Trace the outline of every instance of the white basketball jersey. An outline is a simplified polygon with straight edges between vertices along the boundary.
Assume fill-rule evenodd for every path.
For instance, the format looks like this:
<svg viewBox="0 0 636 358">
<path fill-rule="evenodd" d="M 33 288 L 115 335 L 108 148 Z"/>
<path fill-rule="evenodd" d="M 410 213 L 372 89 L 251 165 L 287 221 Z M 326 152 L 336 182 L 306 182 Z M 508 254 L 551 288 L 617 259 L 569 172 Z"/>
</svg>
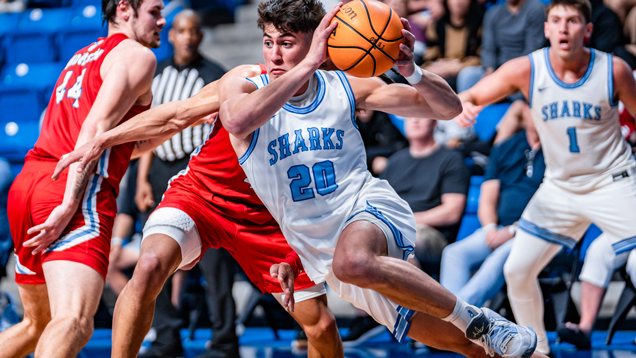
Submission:
<svg viewBox="0 0 636 358">
<path fill-rule="evenodd" d="M 541 142 L 546 164 L 545 177 L 558 183 L 562 182 L 572 189 L 589 187 L 594 181 L 634 163 L 631 152 L 620 131 L 618 107 L 614 97 L 613 84 L 612 55 L 592 49 L 588 67 L 583 77 L 574 83 L 566 83 L 559 79 L 551 67 L 548 47 L 529 54 L 532 70 L 529 92 L 529 102 L 533 117 Z"/>
<path fill-rule="evenodd" d="M 290 245 L 301 257 L 305 270 L 312 280 L 319 282 L 328 274 L 338 237 L 357 200 L 357 194 L 366 183 L 374 179 L 367 170 L 365 149 L 354 119 L 355 100 L 348 81 L 341 71 L 316 71 L 318 86 L 314 100 L 305 107 L 295 107 L 288 103 L 265 124 L 254 132 L 249 148 L 239 160 L 252 187 L 276 220 Z M 248 79 L 260 89 L 269 83 L 268 74 Z"/>
</svg>

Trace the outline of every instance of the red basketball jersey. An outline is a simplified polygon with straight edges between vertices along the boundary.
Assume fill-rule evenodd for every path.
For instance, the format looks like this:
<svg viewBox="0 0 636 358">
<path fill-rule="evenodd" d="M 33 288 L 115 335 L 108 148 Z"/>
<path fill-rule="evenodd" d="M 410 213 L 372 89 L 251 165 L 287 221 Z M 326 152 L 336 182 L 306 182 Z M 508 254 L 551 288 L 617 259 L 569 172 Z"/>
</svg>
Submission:
<svg viewBox="0 0 636 358">
<path fill-rule="evenodd" d="M 227 215 L 240 215 L 235 219 L 245 219 L 256 222 L 269 222 L 273 220 L 271 216 L 251 187 L 244 172 L 238 163 L 238 159 L 230 141 L 229 134 L 217 118 L 211 127 L 204 143 L 192 153 L 187 169 L 171 180 L 185 186 L 195 185 L 195 189 L 203 199 L 209 202 L 213 202 L 212 197 L 219 197 L 229 202 L 242 204 L 253 209 L 253 211 L 242 213 L 228 212 Z M 227 205 L 226 209 L 231 212 L 234 205 Z M 261 73 L 266 73 L 264 68 L 261 64 Z"/>
<path fill-rule="evenodd" d="M 83 123 L 89 113 L 98 93 L 102 83 L 100 68 L 104 59 L 112 49 L 128 37 L 123 34 L 119 33 L 101 39 L 77 52 L 66 65 L 59 78 L 47 108 L 42 127 L 40 136 L 34 147 L 26 156 L 26 160 L 51 161 L 58 161 L 62 155 L 73 151 Z M 119 183 L 126 170 L 134 147 L 134 143 L 126 143 L 106 150 L 100 159 L 98 165 L 98 172 L 117 194 L 119 187 Z M 149 108 L 149 106 L 133 106 L 120 122 L 121 123 Z"/>
</svg>

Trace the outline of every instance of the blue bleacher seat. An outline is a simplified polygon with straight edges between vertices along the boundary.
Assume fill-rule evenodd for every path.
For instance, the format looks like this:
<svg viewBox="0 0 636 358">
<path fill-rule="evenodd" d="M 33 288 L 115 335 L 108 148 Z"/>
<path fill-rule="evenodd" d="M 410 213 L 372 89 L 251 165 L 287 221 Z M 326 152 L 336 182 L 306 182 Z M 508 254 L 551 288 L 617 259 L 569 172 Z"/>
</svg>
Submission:
<svg viewBox="0 0 636 358">
<path fill-rule="evenodd" d="M 480 140 L 487 142 L 491 140 L 495 134 L 497 129 L 497 125 L 504 115 L 510 106 L 510 103 L 500 103 L 491 105 L 485 106 L 476 119 L 477 121 L 474 127 L 475 132 Z"/>
<path fill-rule="evenodd" d="M 59 57 L 62 62 L 66 62 L 79 50 L 98 40 L 98 38 L 107 36 L 107 25 L 102 26 L 101 10 L 99 6 L 87 5 L 72 10 L 69 26 L 65 27 L 58 32 L 57 43 L 59 47 Z"/>
<path fill-rule="evenodd" d="M 93 5 L 101 9 L 101 0 L 72 0 L 69 2 L 71 2 L 73 6 L 82 6 Z"/>
<path fill-rule="evenodd" d="M 32 149 L 39 136 L 39 121 L 20 121 L 16 122 L 12 121 L 7 122 L 3 121 L 0 121 L 0 156 L 8 159 L 9 161 L 14 162 L 23 161 L 26 154 L 30 149 Z"/>
<path fill-rule="evenodd" d="M 12 162 L 16 162 L 23 161 L 25 155 L 28 150 L 32 148 L 39 135 L 39 118 L 42 106 L 41 101 L 41 96 L 39 92 L 31 88 L 16 86 L 0 86 L 0 117 L 0 156 L 6 158 Z"/>
<path fill-rule="evenodd" d="M 56 82 L 60 74 L 64 67 L 64 63 L 58 62 L 53 62 L 51 63 L 38 63 L 24 64 L 24 63 L 5 66 L 0 76 L 0 80 L 3 85 L 12 86 L 26 86 L 41 91 L 51 88 Z"/>
<path fill-rule="evenodd" d="M 21 14 L 17 13 L 0 13 L 0 37 L 15 29 L 18 23 Z"/>
<path fill-rule="evenodd" d="M 22 86 L 0 86 L 0 108 L 3 108 L 0 112 L 0 122 L 5 122 L 25 120 L 32 120 L 37 121 L 40 115 L 41 108 L 42 108 L 40 92 L 34 89 Z"/>
<path fill-rule="evenodd" d="M 466 206 L 456 241 L 462 240 L 473 233 L 476 230 L 481 227 L 477 214 L 481 186 L 485 177 L 481 176 L 473 176 L 470 180 L 470 184 L 468 193 Z"/>
<path fill-rule="evenodd" d="M 18 23 L 21 14 L 15 13 L 1 13 L 0 16 L 0 68 L 5 61 L 6 51 L 3 44 L 5 35 L 15 29 Z"/>
<path fill-rule="evenodd" d="M 4 43 L 7 63 L 51 62 L 57 60 L 57 53 L 54 41 L 54 35 L 62 28 L 68 25 L 70 18 L 70 9 L 59 8 L 57 9 L 33 9 L 22 14 L 16 28 L 5 36 Z"/>
</svg>

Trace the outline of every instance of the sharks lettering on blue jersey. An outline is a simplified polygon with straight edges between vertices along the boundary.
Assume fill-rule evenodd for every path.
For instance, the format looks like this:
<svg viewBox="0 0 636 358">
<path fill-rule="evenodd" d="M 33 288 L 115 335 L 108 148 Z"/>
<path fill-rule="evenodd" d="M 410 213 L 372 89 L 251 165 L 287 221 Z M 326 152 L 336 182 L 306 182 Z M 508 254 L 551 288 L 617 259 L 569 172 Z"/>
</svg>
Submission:
<svg viewBox="0 0 636 358">
<path fill-rule="evenodd" d="M 293 134 L 287 133 L 268 143 L 267 150 L 271 157 L 269 161 L 270 166 L 275 165 L 278 161 L 301 152 L 319 150 L 341 150 L 343 147 L 345 131 L 339 129 L 320 127 L 322 128 L 312 127 L 294 130 Z"/>
<path fill-rule="evenodd" d="M 554 120 L 565 117 L 572 118 L 579 118 L 585 120 L 590 120 L 599 121 L 601 118 L 601 106 L 593 106 L 593 104 L 577 101 L 562 100 L 564 101 L 552 102 L 542 107 L 542 121 Z"/>
</svg>

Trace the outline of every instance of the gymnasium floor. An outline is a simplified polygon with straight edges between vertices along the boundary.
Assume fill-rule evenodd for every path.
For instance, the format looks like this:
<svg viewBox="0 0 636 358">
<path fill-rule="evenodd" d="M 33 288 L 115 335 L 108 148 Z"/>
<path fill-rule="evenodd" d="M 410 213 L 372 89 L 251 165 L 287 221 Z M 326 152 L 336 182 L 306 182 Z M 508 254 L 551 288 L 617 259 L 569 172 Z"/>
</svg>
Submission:
<svg viewBox="0 0 636 358">
<path fill-rule="evenodd" d="M 623 331 L 617 332 L 611 346 L 605 346 L 606 331 L 598 331 L 593 334 L 593 351 L 578 351 L 568 344 L 555 344 L 556 334 L 550 331 L 549 336 L 556 358 L 636 358 L 636 346 L 632 343 L 636 337 L 636 331 Z M 306 356 L 306 352 L 292 352 L 291 341 L 295 335 L 294 331 L 280 331 L 281 340 L 275 340 L 273 333 L 269 328 L 248 328 L 240 338 L 242 358 L 281 358 L 302 357 Z M 360 347 L 345 349 L 345 357 L 350 358 L 383 358 L 416 357 L 446 358 L 457 357 L 460 355 L 448 353 L 432 352 L 425 348 L 416 348 L 411 344 L 400 344 L 392 340 L 388 331 Z M 96 330 L 94 336 L 78 357 L 83 358 L 103 358 L 110 357 L 111 342 L 110 338 L 111 330 Z M 209 330 L 196 330 L 193 340 L 184 340 L 185 358 L 193 357 L 203 352 L 207 340 L 210 334 Z M 186 336 L 187 330 L 182 331 L 182 337 Z M 346 330 L 341 330 L 341 334 L 346 334 Z"/>
</svg>

